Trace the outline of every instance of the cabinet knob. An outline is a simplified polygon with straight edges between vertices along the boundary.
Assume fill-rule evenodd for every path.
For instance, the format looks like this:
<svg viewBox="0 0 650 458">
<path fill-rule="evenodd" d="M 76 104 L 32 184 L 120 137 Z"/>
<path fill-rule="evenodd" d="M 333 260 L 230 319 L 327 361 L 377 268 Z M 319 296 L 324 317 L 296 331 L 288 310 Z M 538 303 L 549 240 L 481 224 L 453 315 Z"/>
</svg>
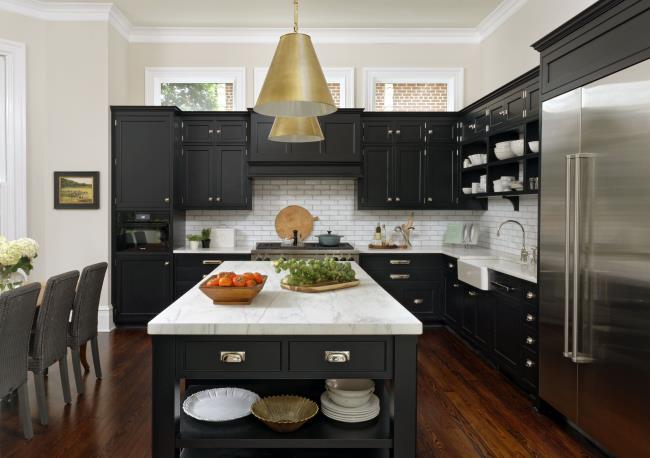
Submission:
<svg viewBox="0 0 650 458">
<path fill-rule="evenodd" d="M 169 261 L 165 261 L 164 264 L 164 266 L 169 266 L 170 262 Z"/>
<path fill-rule="evenodd" d="M 429 135 L 432 135 L 433 134 L 433 130 L 431 129 L 429 129 L 428 132 Z"/>
<path fill-rule="evenodd" d="M 453 285 L 452 283 L 453 288 L 459 288 L 460 285 L 458 283 L 454 283 Z"/>
<path fill-rule="evenodd" d="M 534 299 L 536 297 L 535 293 L 531 292 L 533 291 L 528 291 L 526 294 L 526 298 L 529 299 Z"/>
<path fill-rule="evenodd" d="M 213 197 L 208 197 L 208 201 L 212 202 L 213 201 Z"/>
<path fill-rule="evenodd" d="M 401 130 L 397 130 L 394 132 L 398 135 L 401 135 Z"/>
<path fill-rule="evenodd" d="M 534 322 L 535 320 L 535 316 L 529 313 L 527 313 L 525 318 L 526 322 Z"/>
<path fill-rule="evenodd" d="M 525 365 L 527 368 L 531 368 L 535 366 L 535 362 L 530 359 L 526 359 L 525 364 Z"/>
<path fill-rule="evenodd" d="M 387 202 L 392 202 L 393 199 L 390 197 L 388 197 L 387 200 Z"/>
<path fill-rule="evenodd" d="M 164 200 L 165 203 L 169 203 L 170 202 L 170 198 L 169 197 L 165 197 Z"/>
<path fill-rule="evenodd" d="M 221 201 L 221 197 L 216 197 L 216 201 L 219 202 Z"/>
<path fill-rule="evenodd" d="M 527 336 L 526 339 L 526 344 L 531 345 L 535 343 L 535 339 L 532 337 L 531 336 Z"/>
<path fill-rule="evenodd" d="M 221 129 L 217 129 L 216 133 L 218 134 L 216 135 L 221 135 L 221 131 L 222 133 Z"/>
<path fill-rule="evenodd" d="M 350 361 L 350 351 L 324 351 L 324 357 L 325 361 L 329 363 L 345 363 Z"/>
<path fill-rule="evenodd" d="M 478 293 L 474 291 L 470 291 L 472 290 L 468 291 L 468 293 L 469 295 L 474 297 L 478 295 Z"/>
<path fill-rule="evenodd" d="M 433 198 L 432 200 L 432 197 L 428 197 L 427 200 L 428 202 L 432 202 Z"/>
<path fill-rule="evenodd" d="M 417 298 L 413 300 L 413 303 L 417 305 L 419 305 L 425 302 L 424 301 L 422 298 Z"/>
<path fill-rule="evenodd" d="M 212 130 L 214 129 L 209 129 L 208 132 L 211 136 L 212 135 L 214 131 Z"/>
<path fill-rule="evenodd" d="M 396 196 L 395 201 L 399 202 L 401 200 L 399 199 L 401 198 L 397 197 Z"/>
<path fill-rule="evenodd" d="M 387 132 L 387 135 L 392 135 L 393 133 L 393 131 L 389 129 Z"/>
</svg>

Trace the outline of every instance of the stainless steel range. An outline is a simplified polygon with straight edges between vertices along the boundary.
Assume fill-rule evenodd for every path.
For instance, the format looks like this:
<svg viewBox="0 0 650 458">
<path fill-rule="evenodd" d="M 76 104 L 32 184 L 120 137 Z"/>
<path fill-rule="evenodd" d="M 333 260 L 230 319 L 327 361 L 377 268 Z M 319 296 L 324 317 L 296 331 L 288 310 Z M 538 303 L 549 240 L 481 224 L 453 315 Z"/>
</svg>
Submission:
<svg viewBox="0 0 650 458">
<path fill-rule="evenodd" d="M 296 246 L 290 245 L 285 245 L 278 242 L 258 242 L 254 250 L 251 251 L 251 260 L 273 260 L 281 258 L 306 259 L 316 259 L 331 258 L 341 261 L 359 261 L 359 253 L 350 243 L 342 243 L 337 246 L 331 247 L 322 246 L 317 243 L 303 243 Z"/>
</svg>

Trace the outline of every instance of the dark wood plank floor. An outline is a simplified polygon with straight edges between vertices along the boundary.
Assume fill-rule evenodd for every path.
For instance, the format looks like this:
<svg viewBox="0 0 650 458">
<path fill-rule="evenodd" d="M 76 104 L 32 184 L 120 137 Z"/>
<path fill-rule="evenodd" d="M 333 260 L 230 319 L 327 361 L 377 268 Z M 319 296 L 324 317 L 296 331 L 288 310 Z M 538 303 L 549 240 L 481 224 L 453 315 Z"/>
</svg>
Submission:
<svg viewBox="0 0 650 458">
<path fill-rule="evenodd" d="M 419 344 L 418 408 L 418 457 L 447 457 L 520 456 L 545 457 L 600 456 L 597 450 L 534 410 L 530 402 L 500 374 L 486 364 L 450 332 L 443 329 L 426 331 Z M 24 441 L 19 426 L 16 405 L 3 405 L 0 417 L 0 457 L 150 457 L 150 340 L 143 330 L 118 330 L 99 337 L 104 379 L 98 382 L 92 372 L 85 375 L 86 394 L 77 397 L 72 378 L 73 402 L 68 407 L 63 404 L 58 366 L 51 367 L 47 384 L 50 424 L 46 427 L 39 425 L 31 376 L 29 386 L 35 436 L 31 441 Z"/>
</svg>

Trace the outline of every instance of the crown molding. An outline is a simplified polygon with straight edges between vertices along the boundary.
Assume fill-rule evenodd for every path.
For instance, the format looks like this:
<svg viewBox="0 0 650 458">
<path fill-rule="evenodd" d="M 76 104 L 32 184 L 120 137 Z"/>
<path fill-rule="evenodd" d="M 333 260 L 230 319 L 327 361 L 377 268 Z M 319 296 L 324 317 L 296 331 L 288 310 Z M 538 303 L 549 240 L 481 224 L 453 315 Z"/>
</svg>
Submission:
<svg viewBox="0 0 650 458">
<path fill-rule="evenodd" d="M 119 8 L 112 3 L 50 2 L 39 0 L 0 0 L 0 10 L 7 11 L 47 21 L 94 22 L 107 22 L 128 41 L 134 43 L 249 43 L 276 44 L 279 36 L 291 30 L 283 28 L 175 27 L 152 27 L 134 26 Z M 370 44 L 478 44 L 492 33 L 525 4 L 529 0 L 503 0 L 477 27 L 463 28 L 306 28 L 301 30 L 311 36 L 316 43 L 345 44 L 349 43 Z"/>
<path fill-rule="evenodd" d="M 477 33 L 479 36 L 479 42 L 484 40 L 500 27 L 504 23 L 522 7 L 526 4 L 528 0 L 502 0 L 497 7 L 482 20 L 476 28 Z"/>
</svg>

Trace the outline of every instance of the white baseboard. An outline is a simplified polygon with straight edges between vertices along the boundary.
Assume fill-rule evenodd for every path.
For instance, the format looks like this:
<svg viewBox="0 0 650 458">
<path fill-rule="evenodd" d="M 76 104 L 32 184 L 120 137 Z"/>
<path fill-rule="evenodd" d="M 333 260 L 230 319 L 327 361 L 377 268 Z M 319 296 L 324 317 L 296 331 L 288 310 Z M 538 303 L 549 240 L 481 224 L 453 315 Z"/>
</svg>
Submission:
<svg viewBox="0 0 650 458">
<path fill-rule="evenodd" d="M 98 311 L 98 332 L 111 332 L 115 327 L 113 319 L 113 308 L 111 304 L 100 304 Z"/>
</svg>

